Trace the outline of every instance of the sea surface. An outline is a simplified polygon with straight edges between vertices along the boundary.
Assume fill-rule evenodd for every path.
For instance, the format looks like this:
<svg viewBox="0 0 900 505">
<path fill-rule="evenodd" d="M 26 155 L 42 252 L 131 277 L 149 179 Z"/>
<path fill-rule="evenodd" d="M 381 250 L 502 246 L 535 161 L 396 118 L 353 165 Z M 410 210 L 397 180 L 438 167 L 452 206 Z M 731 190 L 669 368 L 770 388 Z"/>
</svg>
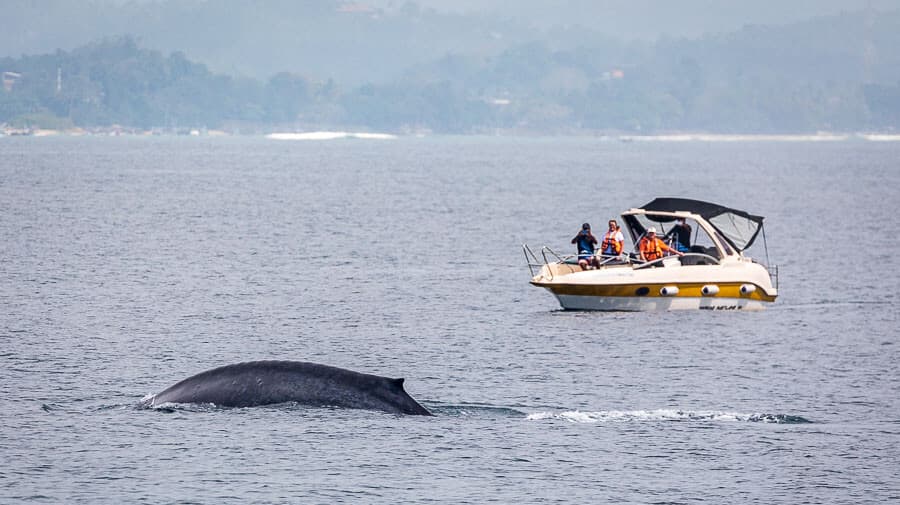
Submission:
<svg viewBox="0 0 900 505">
<path fill-rule="evenodd" d="M 900 142 L 845 141 L 623 142 L 602 139 L 450 137 L 284 141 L 259 138 L 0 138 L 0 504 L 488 503 L 900 503 L 900 296 Z M 708 200 L 766 216 L 767 252 L 760 241 L 750 253 L 779 267 L 780 297 L 762 312 L 595 313 L 562 311 L 551 294 L 531 286 L 521 244 L 572 252 L 569 241 L 585 220 L 601 229 L 608 219 L 662 195 Z M 406 390 L 437 415 L 432 418 L 286 404 L 259 408 L 140 408 L 141 399 L 208 368 L 260 358 L 311 361 L 406 380 Z"/>
</svg>

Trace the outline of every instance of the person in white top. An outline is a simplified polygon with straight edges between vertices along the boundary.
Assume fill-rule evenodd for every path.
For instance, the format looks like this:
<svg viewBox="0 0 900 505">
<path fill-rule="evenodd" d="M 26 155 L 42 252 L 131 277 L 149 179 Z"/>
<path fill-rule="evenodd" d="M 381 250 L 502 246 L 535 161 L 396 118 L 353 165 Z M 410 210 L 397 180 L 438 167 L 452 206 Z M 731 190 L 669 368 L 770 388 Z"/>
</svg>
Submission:
<svg viewBox="0 0 900 505">
<path fill-rule="evenodd" d="M 620 228 L 615 220 L 609 220 L 609 228 L 603 238 L 601 245 L 601 254 L 605 256 L 617 256 L 621 255 L 624 247 L 624 236 Z"/>
</svg>

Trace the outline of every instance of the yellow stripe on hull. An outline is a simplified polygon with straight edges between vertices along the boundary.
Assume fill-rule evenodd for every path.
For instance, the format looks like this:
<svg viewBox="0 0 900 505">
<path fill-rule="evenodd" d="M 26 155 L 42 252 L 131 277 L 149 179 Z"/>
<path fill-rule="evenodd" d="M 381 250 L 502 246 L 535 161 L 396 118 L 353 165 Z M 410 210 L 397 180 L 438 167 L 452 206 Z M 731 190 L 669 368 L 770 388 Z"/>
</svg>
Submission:
<svg viewBox="0 0 900 505">
<path fill-rule="evenodd" d="M 766 302 L 758 300 L 712 297 L 651 297 L 647 296 L 611 297 L 581 296 L 573 295 L 556 295 L 561 307 L 567 310 L 620 311 L 662 311 L 685 310 L 705 310 L 728 311 L 732 310 L 751 311 L 764 309 Z"/>
<path fill-rule="evenodd" d="M 713 299 L 722 298 L 750 300 L 764 302 L 774 302 L 776 297 L 765 293 L 761 286 L 749 283 L 642 283 L 611 285 L 583 284 L 573 284 L 553 282 L 548 283 L 531 281 L 533 285 L 547 289 L 556 295 L 587 297 L 651 298 L 655 297 L 668 298 L 704 298 Z M 708 285 L 715 285 L 720 290 L 714 295 L 703 295 L 702 288 Z M 674 286 L 678 288 L 678 294 L 668 296 L 661 294 L 662 287 Z M 741 293 L 741 286 L 748 284 L 757 287 L 753 292 L 745 294 Z"/>
</svg>

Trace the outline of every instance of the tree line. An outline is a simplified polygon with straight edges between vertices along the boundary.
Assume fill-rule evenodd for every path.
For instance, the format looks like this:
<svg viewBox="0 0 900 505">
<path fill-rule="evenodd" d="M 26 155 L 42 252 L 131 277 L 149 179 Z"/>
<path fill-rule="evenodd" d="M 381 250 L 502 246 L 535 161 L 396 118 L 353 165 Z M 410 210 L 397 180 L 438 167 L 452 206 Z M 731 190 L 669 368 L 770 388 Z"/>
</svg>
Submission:
<svg viewBox="0 0 900 505">
<path fill-rule="evenodd" d="M 568 49 L 552 49 L 546 42 L 523 43 L 488 58 L 459 53 L 411 67 L 399 79 L 347 88 L 330 79 L 288 72 L 278 73 L 265 80 L 216 73 L 178 51 L 167 55 L 141 47 L 132 37 L 109 38 L 69 51 L 0 59 L 4 80 L 0 93 L 0 123 L 82 127 L 118 125 L 139 128 L 222 128 L 238 131 L 348 127 L 392 131 L 430 131 L 446 133 L 480 133 L 502 131 L 569 133 L 590 131 L 649 132 L 671 131 L 762 132 L 889 130 L 900 127 L 900 80 L 874 83 L 863 74 L 896 63 L 888 59 L 873 67 L 863 49 L 824 70 L 816 66 L 816 58 L 831 57 L 839 48 L 819 47 L 793 47 L 783 55 L 790 42 L 782 32 L 751 26 L 738 35 L 698 41 L 663 40 L 650 44 L 626 44 L 611 41 Z M 770 41 L 760 47 L 761 36 Z"/>
</svg>

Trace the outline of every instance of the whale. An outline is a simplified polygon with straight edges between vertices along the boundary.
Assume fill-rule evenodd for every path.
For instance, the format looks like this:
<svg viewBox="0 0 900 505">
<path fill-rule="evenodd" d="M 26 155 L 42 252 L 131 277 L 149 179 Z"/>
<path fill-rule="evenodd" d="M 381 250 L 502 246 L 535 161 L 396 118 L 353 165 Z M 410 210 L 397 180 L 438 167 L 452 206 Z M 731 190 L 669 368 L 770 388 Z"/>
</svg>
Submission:
<svg viewBox="0 0 900 505">
<path fill-rule="evenodd" d="M 209 370 L 187 378 L 156 394 L 143 401 L 144 405 L 152 408 L 168 404 L 211 404 L 221 407 L 248 407 L 291 402 L 316 407 L 335 407 L 373 410 L 396 414 L 432 416 L 432 414 L 405 391 L 403 378 L 388 378 L 316 363 L 292 361 L 276 361 L 272 360 L 238 363 Z"/>
</svg>

